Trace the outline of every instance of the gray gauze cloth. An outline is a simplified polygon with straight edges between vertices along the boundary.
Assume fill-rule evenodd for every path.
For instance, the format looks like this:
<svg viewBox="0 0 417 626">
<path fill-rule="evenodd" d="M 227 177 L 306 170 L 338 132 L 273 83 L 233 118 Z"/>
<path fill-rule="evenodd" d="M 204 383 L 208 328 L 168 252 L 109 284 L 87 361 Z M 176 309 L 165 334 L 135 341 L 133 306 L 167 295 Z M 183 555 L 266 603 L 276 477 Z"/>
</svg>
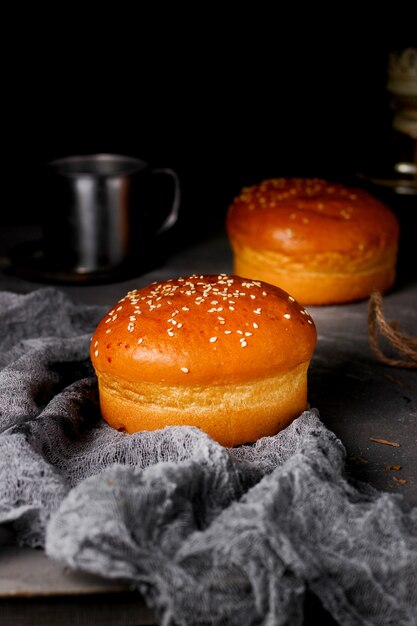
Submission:
<svg viewBox="0 0 417 626">
<path fill-rule="evenodd" d="M 417 509 L 409 507 L 401 496 L 378 492 L 363 484 L 353 484 L 345 474 L 345 450 L 339 439 L 323 425 L 316 410 L 306 411 L 281 433 L 235 449 L 225 449 L 196 428 L 176 427 L 130 435 L 111 429 L 100 417 L 97 384 L 89 359 L 90 336 L 106 310 L 73 304 L 59 289 L 42 288 L 26 296 L 0 292 L 1 365 L 0 390 L 0 523 L 14 530 L 19 544 L 44 547 L 49 556 L 71 567 L 123 581 L 140 590 L 162 625 L 296 625 L 303 622 L 303 599 L 307 590 L 316 595 L 333 618 L 342 625 L 416 625 L 417 609 Z"/>
</svg>

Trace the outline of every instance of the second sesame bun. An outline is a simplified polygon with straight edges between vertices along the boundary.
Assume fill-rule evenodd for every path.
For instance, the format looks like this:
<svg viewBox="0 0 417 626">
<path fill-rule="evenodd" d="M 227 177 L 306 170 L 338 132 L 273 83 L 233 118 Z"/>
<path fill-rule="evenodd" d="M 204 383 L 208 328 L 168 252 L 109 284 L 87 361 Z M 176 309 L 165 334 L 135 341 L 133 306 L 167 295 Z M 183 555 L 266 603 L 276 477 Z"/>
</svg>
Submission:
<svg viewBox="0 0 417 626">
<path fill-rule="evenodd" d="M 226 447 L 253 441 L 263 436 L 272 435 L 285 427 L 307 407 L 307 371 L 316 343 L 316 329 L 310 314 L 287 293 L 271 285 L 234 276 L 194 276 L 161 282 L 128 293 L 98 325 L 91 342 L 91 357 L 98 379 L 101 411 L 104 418 L 112 427 L 132 433 L 143 430 L 154 430 L 171 425 L 197 426 Z"/>
<path fill-rule="evenodd" d="M 308 305 L 332 304 L 364 299 L 375 289 L 384 292 L 392 286 L 395 280 L 399 227 L 395 215 L 383 204 L 365 191 L 316 179 L 271 179 L 243 190 L 229 208 L 227 219 L 227 231 L 234 254 L 234 273 L 274 284 L 288 291 L 302 303 Z"/>
</svg>

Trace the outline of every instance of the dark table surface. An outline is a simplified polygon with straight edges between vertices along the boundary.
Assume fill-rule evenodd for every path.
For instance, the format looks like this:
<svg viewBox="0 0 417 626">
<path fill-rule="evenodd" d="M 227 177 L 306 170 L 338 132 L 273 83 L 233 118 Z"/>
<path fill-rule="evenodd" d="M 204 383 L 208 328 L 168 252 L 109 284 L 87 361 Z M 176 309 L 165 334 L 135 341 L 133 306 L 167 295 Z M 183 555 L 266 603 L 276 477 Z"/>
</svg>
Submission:
<svg viewBox="0 0 417 626">
<path fill-rule="evenodd" d="M 370 349 L 368 333 L 368 301 L 351 304 L 309 308 L 318 329 L 318 345 L 309 370 L 309 403 L 319 410 L 322 420 L 343 441 L 347 454 L 347 471 L 352 477 L 369 483 L 380 490 L 398 494 L 413 506 L 417 506 L 417 372 L 383 365 Z M 71 572 L 46 558 L 42 552 L 8 545 L 4 535 L 4 546 L 0 553 L 0 624 L 61 624 L 89 624 L 99 619 L 102 625 L 154 624 L 154 618 L 138 594 L 98 578 Z M 224 230 L 220 228 L 205 239 L 176 251 L 159 266 L 135 278 L 96 285 L 62 284 L 57 286 L 77 302 L 112 305 L 128 291 L 157 280 L 195 273 L 232 273 L 232 256 Z M 383 309 L 387 321 L 395 320 L 402 331 L 417 337 L 417 264 L 414 250 L 410 248 L 402 260 L 395 286 L 383 299 Z M 8 226 L 0 229 L 0 290 L 25 293 L 44 286 L 42 282 L 24 279 L 13 272 L 7 252 L 12 245 L 37 236 L 36 228 L 29 227 L 25 229 Z M 385 440 L 399 445 L 394 446 L 376 442 L 370 438 Z M 392 353 L 391 347 L 384 345 L 385 352 Z M 334 622 L 323 617 L 322 624 Z"/>
</svg>

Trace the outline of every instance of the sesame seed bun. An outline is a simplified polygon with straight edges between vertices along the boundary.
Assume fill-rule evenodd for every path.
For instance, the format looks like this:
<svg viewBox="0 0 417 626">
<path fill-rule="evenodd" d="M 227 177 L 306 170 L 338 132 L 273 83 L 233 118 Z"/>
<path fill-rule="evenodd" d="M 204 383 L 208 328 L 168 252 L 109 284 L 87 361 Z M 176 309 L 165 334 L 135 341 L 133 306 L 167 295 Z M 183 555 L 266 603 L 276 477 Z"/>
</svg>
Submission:
<svg viewBox="0 0 417 626">
<path fill-rule="evenodd" d="M 310 314 L 287 293 L 269 284 L 222 274 L 218 276 L 197 275 L 156 283 L 139 290 L 131 291 L 112 308 L 99 324 L 92 338 L 90 354 L 98 379 L 102 417 L 113 427 L 131 433 L 143 430 L 154 430 L 170 425 L 189 425 L 199 427 L 222 444 L 228 446 L 254 441 L 260 437 L 274 434 L 286 426 L 307 407 L 307 369 L 316 344 L 316 329 Z"/>
<path fill-rule="evenodd" d="M 316 179 L 271 179 L 243 190 L 229 208 L 226 224 L 228 235 L 234 255 L 234 273 L 274 284 L 291 293 L 298 300 L 307 306 L 347 302 L 367 298 L 374 289 L 384 292 L 393 285 L 395 278 L 399 227 L 396 217 L 386 206 L 365 191 Z"/>
</svg>

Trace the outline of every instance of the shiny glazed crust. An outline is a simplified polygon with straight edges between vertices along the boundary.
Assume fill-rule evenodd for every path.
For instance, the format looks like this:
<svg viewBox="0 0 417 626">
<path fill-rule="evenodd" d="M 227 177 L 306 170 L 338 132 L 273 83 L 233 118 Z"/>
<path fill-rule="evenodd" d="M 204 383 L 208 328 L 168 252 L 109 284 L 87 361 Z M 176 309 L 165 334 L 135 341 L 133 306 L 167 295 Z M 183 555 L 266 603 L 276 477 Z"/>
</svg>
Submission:
<svg viewBox="0 0 417 626">
<path fill-rule="evenodd" d="M 227 218 L 227 231 L 234 254 L 234 273 L 266 281 L 291 291 L 294 297 L 304 304 L 327 304 L 344 302 L 366 298 L 374 288 L 385 292 L 394 283 L 399 231 L 397 219 L 387 207 L 364 191 L 315 179 L 275 179 L 244 189 L 231 205 Z"/>
<path fill-rule="evenodd" d="M 310 315 L 291 295 L 271 285 L 234 276 L 194 276 L 158 283 L 130 292 L 112 308 L 99 324 L 92 338 L 90 355 L 98 378 L 102 415 L 113 427 L 132 432 L 178 424 L 196 425 L 226 445 L 235 445 L 275 432 L 286 425 L 306 407 L 306 372 L 316 344 L 316 329 Z"/>
</svg>

